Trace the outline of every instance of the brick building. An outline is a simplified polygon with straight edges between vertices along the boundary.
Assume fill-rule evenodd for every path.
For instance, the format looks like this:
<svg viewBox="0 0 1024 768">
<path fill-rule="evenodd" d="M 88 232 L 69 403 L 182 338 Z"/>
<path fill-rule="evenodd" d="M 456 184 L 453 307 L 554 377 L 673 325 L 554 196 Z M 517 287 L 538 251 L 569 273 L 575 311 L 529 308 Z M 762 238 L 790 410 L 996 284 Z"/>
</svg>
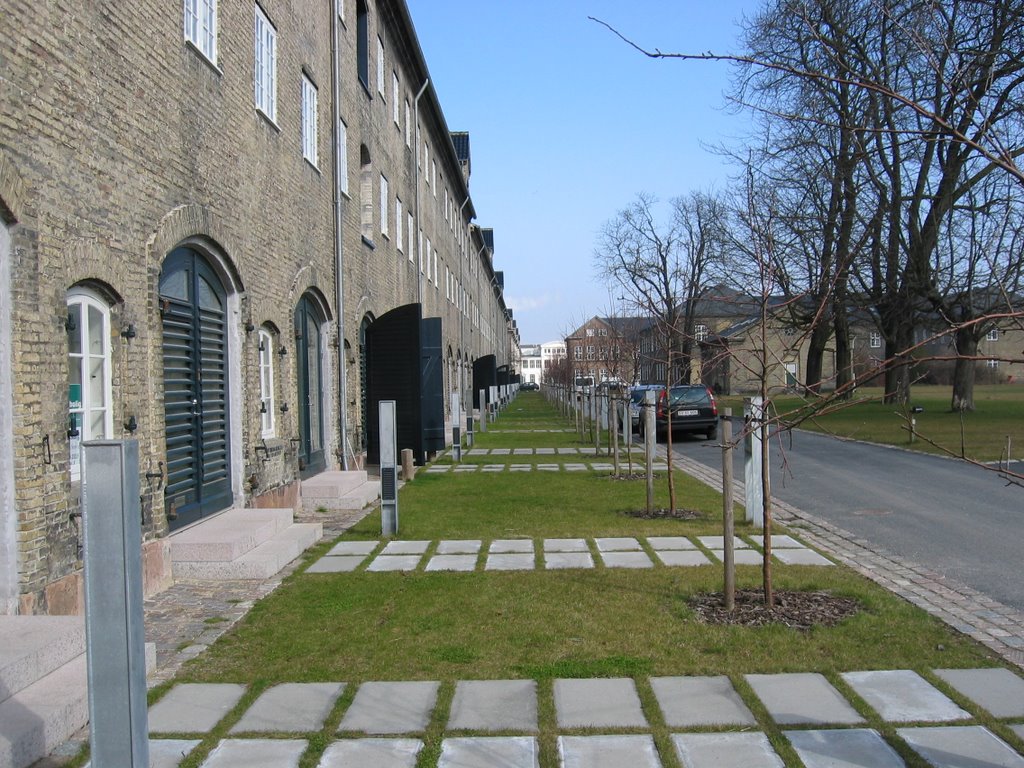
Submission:
<svg viewBox="0 0 1024 768">
<path fill-rule="evenodd" d="M 329 472 L 359 468 L 373 453 L 374 406 L 396 382 L 430 403 L 409 427 L 425 453 L 442 444 L 450 391 L 469 388 L 475 362 L 493 356 L 496 366 L 509 365 L 511 319 L 493 266 L 493 238 L 477 225 L 469 188 L 469 135 L 449 131 L 404 0 L 301 0 L 55 3 L 6 7 L 5 28 L 19 31 L 0 40 L 0 270 L 0 614 L 76 613 L 81 610 L 78 447 L 85 439 L 134 437 L 140 444 L 146 592 L 158 591 L 174 580 L 168 534 L 232 508 L 299 506 L 303 482 Z M 430 354 L 441 382 L 418 379 L 421 356 Z M 387 367 L 395 359 L 411 360 L 417 373 Z"/>
</svg>

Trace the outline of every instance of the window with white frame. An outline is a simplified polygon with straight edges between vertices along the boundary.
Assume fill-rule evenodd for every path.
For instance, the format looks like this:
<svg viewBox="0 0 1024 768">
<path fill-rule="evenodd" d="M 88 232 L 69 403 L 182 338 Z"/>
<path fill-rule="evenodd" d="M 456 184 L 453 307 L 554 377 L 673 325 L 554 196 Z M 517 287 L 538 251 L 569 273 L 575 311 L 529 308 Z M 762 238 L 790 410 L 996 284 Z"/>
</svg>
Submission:
<svg viewBox="0 0 1024 768">
<path fill-rule="evenodd" d="M 881 343 L 882 341 L 881 333 L 876 331 L 869 332 L 869 347 L 872 349 L 880 349 L 882 345 Z"/>
<path fill-rule="evenodd" d="M 276 30 L 259 6 L 255 5 L 254 49 L 255 53 L 255 69 L 254 82 L 256 107 L 268 117 L 272 122 L 276 121 Z"/>
<path fill-rule="evenodd" d="M 575 346 L 573 349 L 574 352 L 573 359 L 579 361 L 583 359 L 583 350 L 581 346 Z"/>
<path fill-rule="evenodd" d="M 377 78 L 377 88 L 378 92 L 381 97 L 385 97 L 385 74 L 384 45 L 382 40 L 379 36 L 377 39 L 377 66 L 376 70 Z"/>
<path fill-rule="evenodd" d="M 438 260 L 438 252 L 435 250 L 433 254 L 433 280 L 435 287 L 435 289 L 439 291 L 439 283 Z"/>
<path fill-rule="evenodd" d="M 110 314 L 108 304 L 96 294 L 85 289 L 73 289 L 67 296 L 68 390 L 70 468 L 72 482 L 80 480 L 80 446 L 83 441 L 113 438 L 110 325 Z"/>
<path fill-rule="evenodd" d="M 317 88 L 307 76 L 303 73 L 301 98 L 302 106 L 302 118 L 301 129 L 303 157 L 315 167 L 318 165 L 317 145 L 318 141 L 317 118 Z"/>
<path fill-rule="evenodd" d="M 349 195 L 348 164 L 348 153 L 347 126 L 344 121 L 339 119 L 339 180 L 340 190 L 344 195 Z"/>
<path fill-rule="evenodd" d="M 366 0 L 357 0 L 356 5 L 357 20 L 356 35 L 357 74 L 360 81 L 369 93 L 369 36 L 368 11 Z"/>
<path fill-rule="evenodd" d="M 396 197 L 395 216 L 395 228 L 396 248 L 399 252 L 403 252 L 403 208 L 402 201 Z"/>
<path fill-rule="evenodd" d="M 701 342 L 705 341 L 708 337 L 709 329 L 706 324 L 696 324 L 694 330 L 694 334 L 696 341 Z"/>
<path fill-rule="evenodd" d="M 184 0 L 184 35 L 187 40 L 212 63 L 216 66 L 217 60 L 217 0 Z"/>
<path fill-rule="evenodd" d="M 436 162 L 432 160 L 431 163 L 431 187 L 433 195 L 436 199 L 437 195 L 437 179 Z"/>
<path fill-rule="evenodd" d="M 405 99 L 405 140 L 406 146 L 411 148 L 411 125 L 412 121 L 411 116 L 411 105 L 409 99 Z"/>
<path fill-rule="evenodd" d="M 407 230 L 409 239 L 408 256 L 410 262 L 413 262 L 415 257 L 414 252 L 414 245 L 413 241 L 414 231 L 414 220 L 413 215 L 411 212 L 407 214 Z"/>
<path fill-rule="evenodd" d="M 986 336 L 986 340 L 989 341 L 994 342 L 999 340 L 999 328 L 992 328 L 987 332 Z"/>
<path fill-rule="evenodd" d="M 595 336 L 595 329 L 591 328 L 587 328 L 586 331 L 586 336 L 591 337 Z"/>
<path fill-rule="evenodd" d="M 274 350 L 273 336 L 269 330 L 261 327 L 258 337 L 261 435 L 264 438 L 275 437 L 275 409 L 273 360 Z"/>
<path fill-rule="evenodd" d="M 393 107 L 393 120 L 397 128 L 400 127 L 401 108 L 399 95 L 400 95 L 399 79 L 397 73 L 393 71 L 392 85 Z"/>
<path fill-rule="evenodd" d="M 380 176 L 380 220 L 381 232 L 385 237 L 389 237 L 389 218 L 388 214 L 389 200 L 389 187 L 387 178 L 382 173 Z"/>
<path fill-rule="evenodd" d="M 1000 360 L 996 359 L 988 359 L 986 362 L 988 369 L 998 369 Z"/>
<path fill-rule="evenodd" d="M 587 345 L 587 360 L 594 360 L 596 351 L 594 345 Z"/>
<path fill-rule="evenodd" d="M 425 252 L 421 253 L 420 264 L 420 269 L 421 273 L 426 273 L 428 282 L 430 278 L 430 258 L 432 251 L 430 238 L 426 237 L 426 243 Z"/>
<path fill-rule="evenodd" d="M 447 265 L 445 269 L 446 281 L 446 298 L 450 303 L 452 298 L 451 285 L 451 275 L 449 269 Z"/>
<path fill-rule="evenodd" d="M 361 232 L 363 239 L 372 244 L 373 234 L 373 217 L 372 166 L 369 150 L 364 144 L 360 146 L 360 198 L 359 202 L 360 210 Z"/>
</svg>

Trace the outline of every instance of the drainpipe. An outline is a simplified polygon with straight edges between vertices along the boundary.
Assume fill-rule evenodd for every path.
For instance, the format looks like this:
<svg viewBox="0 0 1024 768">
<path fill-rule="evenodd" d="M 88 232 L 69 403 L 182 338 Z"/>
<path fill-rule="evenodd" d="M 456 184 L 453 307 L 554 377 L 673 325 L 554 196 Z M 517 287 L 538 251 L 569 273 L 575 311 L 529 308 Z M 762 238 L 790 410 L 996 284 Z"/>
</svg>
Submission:
<svg viewBox="0 0 1024 768">
<path fill-rule="evenodd" d="M 463 298 L 464 267 L 466 260 L 464 254 L 460 253 L 459 285 L 456 300 L 456 306 L 459 313 L 459 346 L 463 357 L 460 365 L 459 380 L 460 399 L 465 405 L 465 378 L 466 352 L 464 340 L 464 331 L 465 309 Z M 462 213 L 471 198 L 468 194 L 466 198 L 460 207 L 458 217 L 460 225 L 462 227 Z"/>
<path fill-rule="evenodd" d="M 333 162 L 334 166 L 334 232 L 335 280 L 338 346 L 339 425 L 342 471 L 349 471 L 347 422 L 347 381 L 345 347 L 343 252 L 343 199 L 341 193 L 341 153 L 346 149 L 340 145 L 340 133 L 338 128 L 340 119 L 340 67 L 338 45 L 339 3 L 344 0 L 331 0 L 332 11 L 331 32 L 331 53 L 333 82 L 332 107 Z"/>
<path fill-rule="evenodd" d="M 421 195 L 418 157 L 421 145 L 420 124 L 418 113 L 420 99 L 431 82 L 427 77 L 415 98 L 414 110 L 416 151 L 413 156 L 414 164 L 415 210 L 416 231 L 412 234 L 415 238 L 418 256 L 417 300 L 421 307 L 421 314 L 423 310 L 423 288 L 424 272 L 429 266 L 429 261 L 425 264 L 422 248 L 420 213 L 420 199 Z"/>
</svg>

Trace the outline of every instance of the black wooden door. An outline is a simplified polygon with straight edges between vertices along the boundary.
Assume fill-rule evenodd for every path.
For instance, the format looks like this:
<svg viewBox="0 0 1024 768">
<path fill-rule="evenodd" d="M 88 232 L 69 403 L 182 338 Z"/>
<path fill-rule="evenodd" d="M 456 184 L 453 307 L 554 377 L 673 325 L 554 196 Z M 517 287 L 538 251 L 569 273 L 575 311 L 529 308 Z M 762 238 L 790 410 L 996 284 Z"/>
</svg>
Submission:
<svg viewBox="0 0 1024 768">
<path fill-rule="evenodd" d="M 201 254 L 188 248 L 177 248 L 165 260 L 159 286 L 163 329 L 164 400 L 167 474 L 165 501 L 170 529 L 177 529 L 232 504 L 229 451 L 229 405 L 226 330 L 226 293 L 219 279 Z"/>
<path fill-rule="evenodd" d="M 322 412 L 323 389 L 322 384 L 322 329 L 323 319 L 316 306 L 308 297 L 304 296 L 300 301 L 295 313 L 299 423 L 299 463 L 301 476 L 306 477 L 319 473 L 325 468 L 324 434 Z"/>
</svg>

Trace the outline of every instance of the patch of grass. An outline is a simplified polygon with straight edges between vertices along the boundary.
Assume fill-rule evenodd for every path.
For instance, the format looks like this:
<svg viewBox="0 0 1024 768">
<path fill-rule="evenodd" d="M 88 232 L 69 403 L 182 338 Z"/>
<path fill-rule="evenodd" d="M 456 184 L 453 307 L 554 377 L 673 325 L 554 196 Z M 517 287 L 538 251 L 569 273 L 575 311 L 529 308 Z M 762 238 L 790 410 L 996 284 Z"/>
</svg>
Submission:
<svg viewBox="0 0 1024 768">
<path fill-rule="evenodd" d="M 859 388 L 855 401 L 840 410 L 802 422 L 800 428 L 931 453 L 943 453 L 923 437 L 960 455 L 961 450 L 967 457 L 983 461 L 997 461 L 1006 447 L 1007 437 L 1018 447 L 1024 445 L 1024 388 L 1010 385 L 998 386 L 976 386 L 975 395 L 976 411 L 962 414 L 950 411 L 951 387 L 917 386 L 912 388 L 911 405 L 922 407 L 924 411 L 915 415 L 918 438 L 911 443 L 906 418 L 898 406 L 880 403 L 882 390 L 878 388 Z M 807 401 L 797 396 L 774 397 L 775 410 L 781 414 L 798 411 Z M 742 397 L 725 397 L 720 399 L 720 407 L 732 406 L 734 415 L 742 413 Z"/>
</svg>

